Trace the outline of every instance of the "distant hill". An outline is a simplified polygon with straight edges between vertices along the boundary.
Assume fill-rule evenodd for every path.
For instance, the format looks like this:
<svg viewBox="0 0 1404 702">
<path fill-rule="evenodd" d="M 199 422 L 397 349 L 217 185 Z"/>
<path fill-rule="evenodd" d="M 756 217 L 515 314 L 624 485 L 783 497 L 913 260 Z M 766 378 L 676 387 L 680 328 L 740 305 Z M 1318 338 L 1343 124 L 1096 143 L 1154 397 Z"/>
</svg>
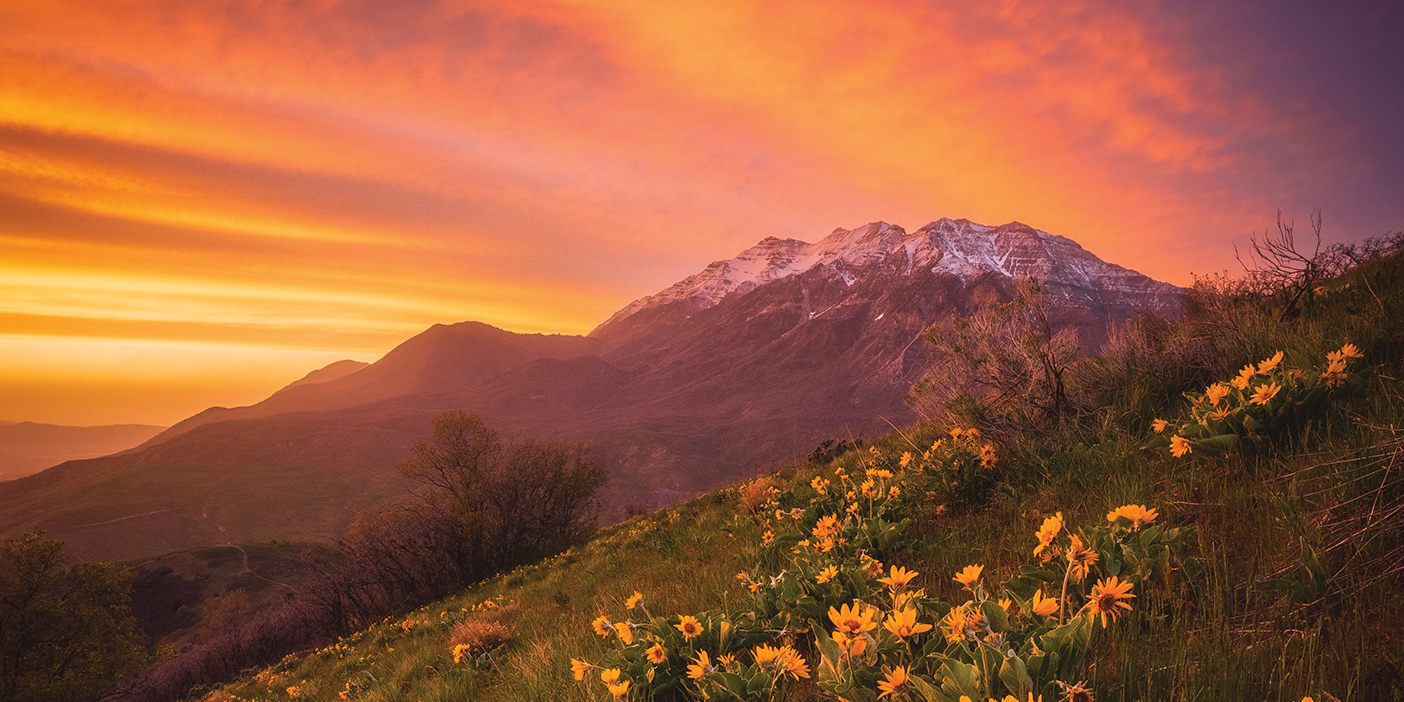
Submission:
<svg viewBox="0 0 1404 702">
<path fill-rule="evenodd" d="M 936 322 L 1013 296 L 1015 278 L 1033 275 L 1044 281 L 1056 322 L 1077 327 L 1087 349 L 1099 347 L 1109 325 L 1143 309 L 1170 315 L 1178 312 L 1180 289 L 1101 261 L 1073 242 L 1017 223 L 994 227 L 945 218 L 913 232 L 881 222 L 835 232 L 816 244 L 773 238 L 620 311 L 586 337 L 515 334 L 476 322 L 435 326 L 397 347 L 379 361 L 324 382 L 297 382 L 254 406 L 202 411 L 124 455 L 69 463 L 0 487 L 0 534 L 41 525 L 81 557 L 129 559 L 214 543 L 333 539 L 358 509 L 386 503 L 410 488 L 393 468 L 428 431 L 431 417 L 448 409 L 474 412 L 506 436 L 588 441 L 612 474 L 602 493 L 609 516 L 669 504 L 771 465 L 804 457 L 821 439 L 876 435 L 914 420 L 903 399 L 928 362 L 923 331 Z"/>
<path fill-rule="evenodd" d="M 133 448 L 163 431 L 164 427 L 134 424 L 81 427 L 22 422 L 0 422 L 0 481 L 12 480 L 29 475 L 70 460 L 98 457 Z"/>
<path fill-rule="evenodd" d="M 278 390 L 275 394 L 282 393 L 296 387 L 334 381 L 368 367 L 369 363 L 351 360 L 348 359 L 334 362 L 322 368 L 312 371 L 302 378 Z"/>
</svg>

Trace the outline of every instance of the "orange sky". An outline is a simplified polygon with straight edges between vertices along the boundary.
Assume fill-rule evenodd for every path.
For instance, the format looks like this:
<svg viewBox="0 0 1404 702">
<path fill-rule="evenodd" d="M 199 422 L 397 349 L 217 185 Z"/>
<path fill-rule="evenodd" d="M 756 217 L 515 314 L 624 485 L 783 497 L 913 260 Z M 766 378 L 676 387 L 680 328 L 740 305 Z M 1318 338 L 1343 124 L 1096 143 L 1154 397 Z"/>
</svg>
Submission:
<svg viewBox="0 0 1404 702">
<path fill-rule="evenodd" d="M 343 357 L 370 361 L 430 324 L 475 319 L 515 331 L 585 333 L 622 306 L 772 235 L 808 240 L 880 219 L 914 229 L 946 215 L 993 225 L 1015 220 L 1073 239 L 1104 259 L 1183 285 L 1196 273 L 1235 268 L 1232 244 L 1270 225 L 1279 207 L 1303 223 L 1312 207 L 1325 210 L 1329 241 L 1354 240 L 1404 227 L 1403 161 L 1398 9 L 1284 4 L 1057 2 L 630 2 L 598 0 L 491 2 L 188 1 L 72 2 L 10 0 L 0 7 L 0 419 L 61 423 L 174 422 L 208 406 L 252 403 L 316 367 Z"/>
</svg>

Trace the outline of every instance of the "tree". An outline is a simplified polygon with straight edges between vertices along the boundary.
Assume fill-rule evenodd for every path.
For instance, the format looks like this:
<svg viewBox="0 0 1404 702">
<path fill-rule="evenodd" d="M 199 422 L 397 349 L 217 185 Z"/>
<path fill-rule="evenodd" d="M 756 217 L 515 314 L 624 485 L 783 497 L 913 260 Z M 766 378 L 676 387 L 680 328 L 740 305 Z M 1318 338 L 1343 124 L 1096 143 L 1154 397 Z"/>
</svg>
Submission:
<svg viewBox="0 0 1404 702">
<path fill-rule="evenodd" d="M 914 386 L 907 402 L 928 420 L 944 413 L 965 424 L 976 425 L 986 430 L 1019 429 L 1056 422 L 1074 409 L 1068 387 L 1068 371 L 1079 351 L 1076 329 L 1070 326 L 1054 331 L 1045 306 L 1042 289 L 1036 279 L 1017 280 L 1016 296 L 1008 303 L 986 307 L 967 319 L 953 314 L 948 325 L 934 325 L 925 332 L 933 351 L 933 365 Z"/>
<path fill-rule="evenodd" d="M 149 662 L 130 610 L 130 576 L 125 568 L 109 563 L 78 563 L 67 568 L 62 542 L 47 538 L 37 530 L 5 541 L 0 548 L 0 699 L 12 702 L 96 699 L 111 689 L 115 683 L 141 670 Z"/>
<path fill-rule="evenodd" d="M 414 445 L 411 458 L 399 466 L 403 474 L 425 486 L 417 503 L 410 506 L 424 525 L 433 525 L 438 531 L 440 549 L 449 557 L 466 585 L 496 568 L 564 548 L 594 530 L 596 519 L 595 491 L 606 481 L 605 469 L 587 458 L 585 446 L 550 442 L 525 441 L 504 445 L 477 415 L 450 411 L 433 419 L 431 440 Z"/>
</svg>

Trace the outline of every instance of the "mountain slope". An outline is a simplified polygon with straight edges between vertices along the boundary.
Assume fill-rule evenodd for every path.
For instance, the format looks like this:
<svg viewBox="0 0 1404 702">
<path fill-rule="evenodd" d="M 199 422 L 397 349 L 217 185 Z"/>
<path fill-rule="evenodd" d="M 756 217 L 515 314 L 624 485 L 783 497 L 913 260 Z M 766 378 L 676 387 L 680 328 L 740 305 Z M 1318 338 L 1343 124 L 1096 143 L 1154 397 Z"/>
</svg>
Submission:
<svg viewBox="0 0 1404 702">
<path fill-rule="evenodd" d="M 0 423 L 0 481 L 17 479 L 69 460 L 91 458 L 130 449 L 158 434 L 166 428 L 149 425 L 115 425 L 86 427 L 54 425 L 29 422 L 10 423 Z"/>
<path fill-rule="evenodd" d="M 336 536 L 357 509 L 387 502 L 409 487 L 393 468 L 416 440 L 427 436 L 431 417 L 448 409 L 474 412 L 507 437 L 587 441 L 612 473 L 602 494 L 609 516 L 671 503 L 764 467 L 804 457 L 823 438 L 873 436 L 914 419 L 903 398 L 928 361 L 922 333 L 930 324 L 1012 296 L 1015 276 L 1036 275 L 1046 282 L 1056 322 L 1076 325 L 1090 349 L 1106 335 L 1106 325 L 1142 308 L 1170 313 L 1178 307 L 1179 289 L 1100 261 L 1070 241 L 1016 223 L 989 228 L 962 220 L 940 220 L 912 233 L 883 222 L 835 232 L 816 244 L 770 238 L 661 292 L 631 304 L 585 337 L 520 335 L 476 323 L 438 325 L 405 342 L 376 363 L 329 382 L 295 384 L 252 407 L 210 410 L 190 418 L 128 455 L 70 463 L 18 482 L 0 484 L 0 532 L 10 533 L 38 523 L 84 558 L 132 558 L 195 545 L 276 538 L 327 539 Z"/>
<path fill-rule="evenodd" d="M 472 386 L 498 374 L 540 358 L 564 359 L 601 353 L 605 345 L 598 340 L 566 335 L 514 334 L 483 323 L 470 321 L 447 325 L 437 324 L 394 348 L 377 362 L 328 381 L 309 383 L 306 378 L 288 385 L 264 401 L 247 407 L 233 408 L 211 408 L 180 422 L 146 444 L 161 443 L 198 426 L 214 422 L 269 417 L 290 412 L 336 410 L 401 396 L 431 396 L 453 392 Z"/>
</svg>

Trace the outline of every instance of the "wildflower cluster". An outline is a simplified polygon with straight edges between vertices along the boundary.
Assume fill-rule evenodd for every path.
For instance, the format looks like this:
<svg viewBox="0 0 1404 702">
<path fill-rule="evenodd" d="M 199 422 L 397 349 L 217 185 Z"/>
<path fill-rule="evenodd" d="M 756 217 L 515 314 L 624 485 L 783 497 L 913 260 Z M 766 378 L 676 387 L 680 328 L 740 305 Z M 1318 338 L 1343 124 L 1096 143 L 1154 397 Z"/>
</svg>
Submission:
<svg viewBox="0 0 1404 702">
<path fill-rule="evenodd" d="M 602 614 L 590 624 L 596 634 L 609 642 L 609 648 L 596 665 L 579 659 L 571 659 L 571 673 L 577 681 L 599 680 L 608 695 L 616 699 L 654 696 L 676 688 L 695 698 L 772 699 L 782 683 L 809 677 L 810 671 L 806 660 L 788 643 L 777 648 L 768 644 L 778 637 L 773 633 L 756 626 L 753 616 L 716 614 L 652 616 L 642 593 L 636 592 L 623 602 L 627 615 L 617 620 Z"/>
<path fill-rule="evenodd" d="M 1350 369 L 1363 356 L 1354 344 L 1347 343 L 1339 350 L 1327 353 L 1324 366 L 1302 362 L 1287 362 L 1281 350 L 1259 363 L 1246 365 L 1233 380 L 1211 384 L 1201 393 L 1185 393 L 1191 403 L 1187 417 L 1175 422 L 1157 419 L 1151 424 L 1155 434 L 1147 448 L 1168 448 L 1174 457 L 1180 457 L 1197 452 L 1220 453 L 1231 450 L 1243 442 L 1255 448 L 1302 427 L 1306 421 L 1318 416 L 1335 402 L 1365 393 L 1365 377 L 1372 369 Z"/>
<path fill-rule="evenodd" d="M 873 587 L 828 615 L 833 627 L 814 632 L 821 655 L 815 674 L 821 688 L 843 699 L 884 698 L 926 700 L 999 699 L 1002 694 L 1022 701 L 1034 696 L 1067 694 L 1069 690 L 1089 692 L 1076 680 L 1096 622 L 1107 628 L 1123 613 L 1132 610 L 1133 589 L 1169 575 L 1172 550 L 1183 536 L 1182 530 L 1151 526 L 1159 514 L 1140 505 L 1125 505 L 1109 513 L 1106 524 L 1072 531 L 1060 513 L 1045 520 L 1034 536 L 1033 554 L 1041 559 L 997 588 L 989 586 L 984 565 L 971 564 L 952 574 L 951 581 L 959 585 L 964 600 L 950 603 L 927 597 L 925 590 L 911 587 L 918 573 L 895 566 Z M 1061 573 L 1049 567 L 1056 562 L 1061 564 Z"/>
<path fill-rule="evenodd" d="M 1183 532 L 1156 524 L 1157 510 L 1129 504 L 1110 511 L 1104 524 L 1072 530 L 1059 514 L 1044 521 L 1030 548 L 1037 561 L 994 588 L 983 565 L 970 565 L 950 575 L 962 594 L 955 603 L 929 596 L 919 570 L 883 562 L 909 547 L 906 513 L 961 460 L 990 471 L 998 453 L 973 430 L 964 430 L 920 453 L 885 454 L 874 448 L 799 487 L 783 491 L 766 483 L 753 508 L 761 526 L 760 564 L 735 578 L 750 596 L 749 609 L 727 614 L 651 616 L 640 592 L 623 602 L 630 615 L 619 619 L 602 614 L 591 626 L 610 647 L 595 664 L 572 658 L 572 674 L 616 699 L 645 698 L 676 689 L 695 699 L 772 699 L 794 681 L 811 678 L 825 692 L 843 699 L 980 700 L 1089 692 L 1077 681 L 1098 621 L 1106 629 L 1134 607 L 1137 590 L 1187 568 L 1173 556 Z"/>
</svg>

